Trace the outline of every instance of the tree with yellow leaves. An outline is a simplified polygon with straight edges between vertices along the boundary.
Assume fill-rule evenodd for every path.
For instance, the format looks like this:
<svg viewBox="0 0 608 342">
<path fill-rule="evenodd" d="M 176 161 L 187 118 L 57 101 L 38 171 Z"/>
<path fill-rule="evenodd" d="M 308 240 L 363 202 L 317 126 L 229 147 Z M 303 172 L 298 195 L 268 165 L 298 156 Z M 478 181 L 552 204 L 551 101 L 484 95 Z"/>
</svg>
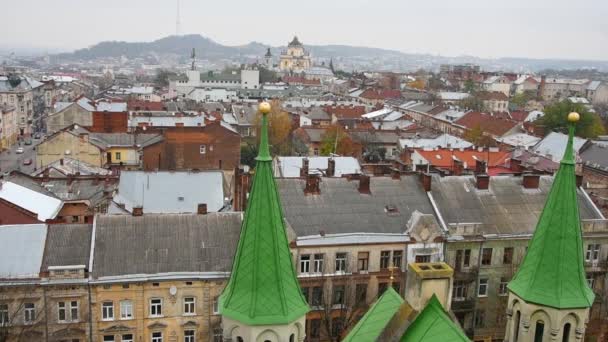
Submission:
<svg viewBox="0 0 608 342">
<path fill-rule="evenodd" d="M 282 155 L 290 152 L 290 139 L 288 139 L 292 130 L 292 122 L 288 113 L 283 110 L 280 100 L 271 100 L 271 111 L 268 115 L 268 134 L 271 152 L 276 155 Z M 257 137 L 260 137 L 259 130 L 261 124 L 262 114 L 258 111 L 255 121 L 255 125 L 258 131 Z"/>
</svg>

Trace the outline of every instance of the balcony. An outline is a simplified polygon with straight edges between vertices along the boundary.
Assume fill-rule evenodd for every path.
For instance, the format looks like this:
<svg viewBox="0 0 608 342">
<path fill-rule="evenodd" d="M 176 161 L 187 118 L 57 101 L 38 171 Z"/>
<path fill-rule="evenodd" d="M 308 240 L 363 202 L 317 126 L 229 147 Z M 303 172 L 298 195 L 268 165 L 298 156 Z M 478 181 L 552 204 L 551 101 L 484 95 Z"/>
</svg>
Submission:
<svg viewBox="0 0 608 342">
<path fill-rule="evenodd" d="M 466 298 L 462 300 L 458 299 L 452 299 L 451 310 L 454 312 L 473 311 L 475 307 L 475 300 L 470 298 Z"/>
<path fill-rule="evenodd" d="M 586 261 L 585 264 L 585 271 L 589 273 L 604 273 L 608 272 L 608 260 L 599 260 L 595 261 Z"/>
<path fill-rule="evenodd" d="M 478 267 L 474 266 L 476 267 L 472 267 L 456 269 L 454 273 L 454 280 L 461 280 L 467 282 L 471 282 L 477 279 L 477 278 L 479 271 Z"/>
</svg>

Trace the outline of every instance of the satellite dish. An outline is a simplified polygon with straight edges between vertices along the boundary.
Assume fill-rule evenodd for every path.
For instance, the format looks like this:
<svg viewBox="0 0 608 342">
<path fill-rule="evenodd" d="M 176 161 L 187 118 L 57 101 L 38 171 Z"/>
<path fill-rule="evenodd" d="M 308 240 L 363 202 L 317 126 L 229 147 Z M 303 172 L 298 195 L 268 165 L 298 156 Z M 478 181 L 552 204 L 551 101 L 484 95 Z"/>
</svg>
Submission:
<svg viewBox="0 0 608 342">
<path fill-rule="evenodd" d="M 175 296 L 177 294 L 177 290 L 176 286 L 171 286 L 169 290 L 170 295 Z"/>
</svg>

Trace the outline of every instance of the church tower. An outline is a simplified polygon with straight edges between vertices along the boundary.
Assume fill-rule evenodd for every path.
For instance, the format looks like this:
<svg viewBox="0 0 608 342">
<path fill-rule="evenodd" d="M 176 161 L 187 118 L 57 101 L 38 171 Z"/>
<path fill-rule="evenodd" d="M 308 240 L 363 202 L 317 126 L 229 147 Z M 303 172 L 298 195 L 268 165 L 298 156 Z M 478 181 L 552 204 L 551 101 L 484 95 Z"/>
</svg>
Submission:
<svg viewBox="0 0 608 342">
<path fill-rule="evenodd" d="M 264 57 L 265 59 L 265 63 L 266 67 L 268 70 L 272 70 L 273 66 L 272 55 L 269 47 Z"/>
<path fill-rule="evenodd" d="M 594 300 L 594 295 L 586 280 L 584 265 L 582 240 L 575 175 L 575 156 L 573 148 L 574 127 L 579 118 L 579 113 L 570 113 L 568 117 L 569 125 L 569 138 L 565 152 L 540 218 L 524 259 L 516 274 L 508 286 L 509 292 L 505 341 L 512 342 L 544 342 L 555 341 L 568 342 L 583 341 L 590 308 Z"/>
<path fill-rule="evenodd" d="M 263 116 L 259 149 L 252 186 L 229 281 L 219 300 L 220 311 L 224 333 L 224 341 L 241 342 L 302 342 L 305 337 L 305 317 L 309 307 L 301 291 L 292 261 L 287 238 L 280 200 L 272 170 L 272 161 L 268 144 L 268 122 L 267 115 L 270 111 L 270 104 L 265 102 L 260 104 L 259 109 Z"/>
</svg>

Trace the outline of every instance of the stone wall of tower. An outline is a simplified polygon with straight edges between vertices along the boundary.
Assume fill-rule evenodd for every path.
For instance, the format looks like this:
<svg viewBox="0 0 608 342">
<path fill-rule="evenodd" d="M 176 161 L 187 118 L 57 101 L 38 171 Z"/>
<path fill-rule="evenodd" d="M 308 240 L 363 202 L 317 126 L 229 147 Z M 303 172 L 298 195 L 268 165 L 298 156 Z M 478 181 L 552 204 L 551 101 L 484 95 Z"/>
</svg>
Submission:
<svg viewBox="0 0 608 342">
<path fill-rule="evenodd" d="M 526 302 L 521 298 L 512 292 L 509 292 L 507 315 L 507 323 L 504 342 L 534 342 L 537 331 L 537 323 L 542 322 L 543 342 L 558 341 L 579 342 L 584 340 L 586 325 L 588 320 L 589 312 L 589 308 L 567 309 L 558 309 Z M 564 340 L 564 332 L 568 337 Z"/>
</svg>

